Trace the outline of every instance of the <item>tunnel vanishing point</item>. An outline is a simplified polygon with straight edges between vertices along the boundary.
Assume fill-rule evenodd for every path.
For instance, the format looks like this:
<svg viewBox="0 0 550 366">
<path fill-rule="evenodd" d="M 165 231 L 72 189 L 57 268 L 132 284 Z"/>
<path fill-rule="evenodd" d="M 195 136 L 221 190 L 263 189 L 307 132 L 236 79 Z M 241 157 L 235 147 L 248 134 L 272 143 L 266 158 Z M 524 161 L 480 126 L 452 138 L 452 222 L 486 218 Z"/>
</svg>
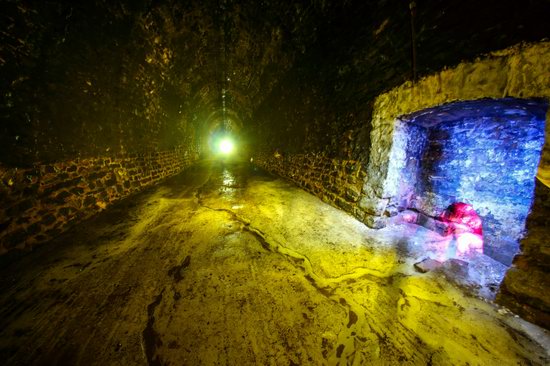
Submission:
<svg viewBox="0 0 550 366">
<path fill-rule="evenodd" d="M 75 1 L 3 0 L 1 13 L 0 52 L 1 109 L 0 144 L 0 365 L 550 365 L 550 40 L 550 2 L 543 0 L 432 1 L 346 0 L 169 0 Z"/>
</svg>

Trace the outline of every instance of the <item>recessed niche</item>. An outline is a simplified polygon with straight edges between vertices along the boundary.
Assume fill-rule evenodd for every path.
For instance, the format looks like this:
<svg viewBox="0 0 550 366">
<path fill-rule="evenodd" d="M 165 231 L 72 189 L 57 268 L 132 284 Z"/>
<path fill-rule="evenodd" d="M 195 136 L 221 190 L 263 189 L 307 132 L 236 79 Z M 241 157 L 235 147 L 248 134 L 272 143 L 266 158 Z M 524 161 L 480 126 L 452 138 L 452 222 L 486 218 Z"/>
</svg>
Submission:
<svg viewBox="0 0 550 366">
<path fill-rule="evenodd" d="M 506 265 L 510 265 L 519 248 L 519 244 L 525 229 L 525 222 L 533 200 L 534 182 L 544 140 L 545 119 L 548 103 L 543 100 L 529 100 L 506 98 L 454 102 L 401 117 L 397 123 L 395 136 L 393 157 L 402 160 L 396 177 L 388 177 L 400 181 L 396 196 L 393 200 L 400 210 L 411 210 L 436 221 L 444 215 L 447 208 L 456 203 L 470 204 L 481 219 L 483 232 L 483 253 L 488 256 Z"/>
</svg>

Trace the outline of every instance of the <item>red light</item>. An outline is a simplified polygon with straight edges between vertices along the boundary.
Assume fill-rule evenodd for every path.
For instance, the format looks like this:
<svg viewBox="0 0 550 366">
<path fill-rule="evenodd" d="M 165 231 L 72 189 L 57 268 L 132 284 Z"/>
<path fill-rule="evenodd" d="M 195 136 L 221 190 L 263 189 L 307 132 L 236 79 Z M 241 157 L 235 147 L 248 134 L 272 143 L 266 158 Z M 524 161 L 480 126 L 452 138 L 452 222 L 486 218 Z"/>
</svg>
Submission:
<svg viewBox="0 0 550 366">
<path fill-rule="evenodd" d="M 472 206 L 469 204 L 458 202 L 450 205 L 443 213 L 440 218 L 440 220 L 453 225 L 455 233 L 470 232 L 478 235 L 482 235 L 482 223 L 480 218 Z"/>
<path fill-rule="evenodd" d="M 462 256 L 472 253 L 483 253 L 482 225 L 482 221 L 472 206 L 469 204 L 458 202 L 450 205 L 443 213 L 440 218 L 441 221 L 448 223 L 457 240 L 457 255 Z"/>
</svg>

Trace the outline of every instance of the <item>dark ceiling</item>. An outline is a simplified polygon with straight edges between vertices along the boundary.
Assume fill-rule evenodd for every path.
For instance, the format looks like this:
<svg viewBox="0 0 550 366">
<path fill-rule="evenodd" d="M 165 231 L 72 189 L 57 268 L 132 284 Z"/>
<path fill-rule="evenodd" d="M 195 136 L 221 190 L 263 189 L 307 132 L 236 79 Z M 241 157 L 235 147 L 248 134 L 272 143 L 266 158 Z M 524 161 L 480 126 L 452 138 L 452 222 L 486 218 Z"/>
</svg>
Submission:
<svg viewBox="0 0 550 366">
<path fill-rule="evenodd" d="M 226 127 L 240 134 L 252 149 L 282 148 L 291 151 L 323 150 L 338 156 L 339 137 L 369 122 L 371 104 L 375 95 L 412 78 L 410 1 L 321 0 L 283 1 L 192 0 L 188 1 L 162 0 L 120 1 L 92 0 L 80 2 L 6 0 L 3 5 L 0 57 L 0 81 L 2 89 L 0 144 L 0 161 L 9 166 L 93 155 L 164 149 L 183 144 L 202 144 L 212 131 Z M 417 73 L 421 76 L 492 50 L 501 49 L 522 41 L 538 41 L 550 34 L 546 17 L 550 12 L 550 1 L 435 1 L 417 1 L 414 25 L 417 54 Z"/>
</svg>

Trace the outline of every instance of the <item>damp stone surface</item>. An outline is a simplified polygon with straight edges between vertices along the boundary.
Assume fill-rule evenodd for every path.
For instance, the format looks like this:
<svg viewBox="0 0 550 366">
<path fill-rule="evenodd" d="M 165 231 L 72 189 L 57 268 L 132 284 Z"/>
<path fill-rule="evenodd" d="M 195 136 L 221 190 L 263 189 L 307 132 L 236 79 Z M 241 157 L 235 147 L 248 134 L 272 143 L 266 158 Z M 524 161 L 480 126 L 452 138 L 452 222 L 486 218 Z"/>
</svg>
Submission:
<svg viewBox="0 0 550 366">
<path fill-rule="evenodd" d="M 246 163 L 204 161 L 158 185 L 116 203 L 112 207 L 11 264 L 3 263 L 0 278 L 0 357 L 6 365 L 24 364 L 227 365 L 544 365 L 550 363 L 547 332 L 520 319 L 455 282 L 447 281 L 445 267 L 463 271 L 458 260 L 421 274 L 413 266 L 421 260 L 416 244 L 409 240 L 412 226 L 392 225 L 380 230 L 370 229 L 356 219 L 283 180 L 274 177 Z"/>
</svg>

